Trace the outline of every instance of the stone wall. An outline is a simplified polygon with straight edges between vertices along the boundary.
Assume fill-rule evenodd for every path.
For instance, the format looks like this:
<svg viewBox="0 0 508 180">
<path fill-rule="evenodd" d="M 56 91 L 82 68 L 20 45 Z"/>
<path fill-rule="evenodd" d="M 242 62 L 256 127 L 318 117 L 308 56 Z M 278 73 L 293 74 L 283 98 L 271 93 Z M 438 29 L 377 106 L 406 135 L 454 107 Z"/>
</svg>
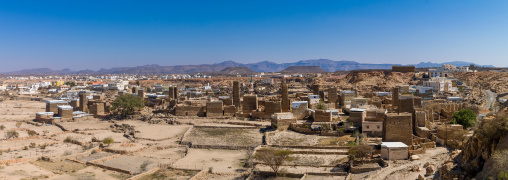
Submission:
<svg viewBox="0 0 508 180">
<path fill-rule="evenodd" d="M 401 113 L 412 113 L 414 110 L 414 98 L 412 97 L 409 98 L 399 99 L 398 108 L 398 112 Z"/>
<path fill-rule="evenodd" d="M 412 127 L 412 114 L 408 113 L 402 113 L 398 114 L 394 113 L 389 113 L 385 115 L 385 119 L 383 123 L 383 142 L 402 142 L 407 145 L 410 146 L 413 144 L 412 141 L 413 132 Z"/>
</svg>

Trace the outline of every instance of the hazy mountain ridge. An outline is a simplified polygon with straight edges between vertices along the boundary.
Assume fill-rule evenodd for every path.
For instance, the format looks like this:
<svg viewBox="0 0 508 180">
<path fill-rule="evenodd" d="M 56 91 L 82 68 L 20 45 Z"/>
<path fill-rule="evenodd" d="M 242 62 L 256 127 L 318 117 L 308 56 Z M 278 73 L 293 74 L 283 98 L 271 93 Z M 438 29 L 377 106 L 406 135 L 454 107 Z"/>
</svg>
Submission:
<svg viewBox="0 0 508 180">
<path fill-rule="evenodd" d="M 184 74 L 210 72 L 218 72 L 227 68 L 228 67 L 247 67 L 257 72 L 279 72 L 291 66 L 318 66 L 329 72 L 354 70 L 361 69 L 390 69 L 394 65 L 401 65 L 399 64 L 376 64 L 360 63 L 353 61 L 337 61 L 326 59 L 317 59 L 313 60 L 303 60 L 292 63 L 283 63 L 279 64 L 274 62 L 266 61 L 245 64 L 232 61 L 228 61 L 212 64 L 190 65 L 162 66 L 155 64 L 132 67 L 117 67 L 106 69 L 101 69 L 97 71 L 89 70 L 85 70 L 73 71 L 69 69 L 55 70 L 48 68 L 42 68 L 28 69 L 12 72 L 0 73 L 4 75 L 54 75 L 77 74 Z M 422 62 L 418 64 L 414 64 L 416 68 L 429 67 L 439 67 L 443 64 L 450 64 L 458 66 L 468 66 L 473 63 L 458 61 L 441 63 Z M 488 65 L 482 67 L 493 67 L 495 66 Z M 475 64 L 475 66 L 483 66 L 479 65 Z"/>
</svg>

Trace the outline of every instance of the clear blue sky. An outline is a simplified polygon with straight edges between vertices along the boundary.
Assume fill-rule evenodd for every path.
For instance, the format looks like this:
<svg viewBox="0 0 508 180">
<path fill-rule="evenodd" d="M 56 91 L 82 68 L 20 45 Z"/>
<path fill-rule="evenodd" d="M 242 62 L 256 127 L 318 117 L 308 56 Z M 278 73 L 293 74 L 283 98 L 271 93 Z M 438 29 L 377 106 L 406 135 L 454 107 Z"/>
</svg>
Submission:
<svg viewBox="0 0 508 180">
<path fill-rule="evenodd" d="M 280 63 L 311 59 L 351 60 L 366 63 L 392 63 L 405 64 L 427 62 L 465 61 L 500 66 L 508 66 L 508 1 L 504 0 L 380 0 L 372 1 L 350 0 L 314 1 L 281 0 L 261 1 L 236 0 L 232 1 L 195 1 L 191 0 L 171 1 L 129 1 L 125 0 L 113 1 L 74 1 L 65 0 L 59 1 L 45 0 L 29 1 L 17 0 L 9 1 L 0 1 L 0 72 L 31 68 L 46 67 L 56 69 L 69 68 L 75 70 L 144 65 L 148 64 L 171 65 L 213 63 L 229 60 L 245 63 L 257 62 L 266 60 Z"/>
</svg>

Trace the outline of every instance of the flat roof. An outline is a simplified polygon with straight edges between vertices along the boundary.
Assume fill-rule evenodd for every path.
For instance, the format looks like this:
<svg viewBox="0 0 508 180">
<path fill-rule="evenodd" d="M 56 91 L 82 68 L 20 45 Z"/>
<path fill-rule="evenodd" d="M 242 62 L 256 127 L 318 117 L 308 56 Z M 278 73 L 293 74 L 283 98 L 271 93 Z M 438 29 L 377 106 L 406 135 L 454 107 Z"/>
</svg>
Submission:
<svg viewBox="0 0 508 180">
<path fill-rule="evenodd" d="M 405 144 L 401 142 L 382 142 L 381 145 L 381 147 L 394 148 L 407 148 L 409 147 Z"/>
<path fill-rule="evenodd" d="M 359 112 L 363 112 L 367 109 L 354 108 L 351 108 L 350 111 Z"/>
</svg>

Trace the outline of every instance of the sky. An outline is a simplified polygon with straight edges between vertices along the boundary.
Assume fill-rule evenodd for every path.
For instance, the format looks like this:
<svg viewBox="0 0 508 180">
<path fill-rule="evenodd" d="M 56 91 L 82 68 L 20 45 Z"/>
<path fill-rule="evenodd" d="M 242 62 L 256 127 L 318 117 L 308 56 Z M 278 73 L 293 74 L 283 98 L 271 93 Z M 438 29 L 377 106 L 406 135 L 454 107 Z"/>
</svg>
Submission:
<svg viewBox="0 0 508 180">
<path fill-rule="evenodd" d="M 24 69 L 47 67 L 53 69 L 69 68 L 75 70 L 136 66 L 151 64 L 167 65 L 210 64 L 230 60 L 242 63 L 252 63 L 264 61 L 283 63 L 312 59 L 348 60 L 366 63 L 416 64 L 420 62 L 438 62 L 465 61 L 485 65 L 508 67 L 508 0 L 376 0 L 286 1 L 240 0 L 228 1 L 218 0 L 144 1 L 114 0 L 102 1 L 88 0 L 84 1 L 54 0 L 34 1 L 17 0 L 0 2 L 0 73 Z"/>
</svg>

